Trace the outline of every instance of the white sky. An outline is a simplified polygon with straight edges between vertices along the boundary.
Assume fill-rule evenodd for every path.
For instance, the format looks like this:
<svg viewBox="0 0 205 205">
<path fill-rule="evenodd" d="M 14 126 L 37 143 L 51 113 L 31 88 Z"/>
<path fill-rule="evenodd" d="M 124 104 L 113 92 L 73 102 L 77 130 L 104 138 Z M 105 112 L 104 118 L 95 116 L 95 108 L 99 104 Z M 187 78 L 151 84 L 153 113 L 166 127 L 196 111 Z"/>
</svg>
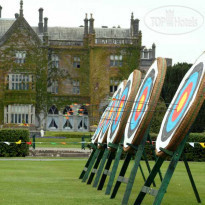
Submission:
<svg viewBox="0 0 205 205">
<path fill-rule="evenodd" d="M 172 5 L 185 6 L 195 10 L 204 16 L 205 10 L 204 1 L 200 0 L 195 1 L 179 0 L 153 0 L 155 1 L 147 0 L 81 0 L 24 0 L 24 16 L 31 26 L 38 26 L 38 10 L 40 7 L 44 8 L 44 17 L 49 17 L 48 24 L 50 26 L 54 26 L 77 27 L 84 24 L 83 20 L 85 16 L 85 13 L 92 13 L 95 20 L 95 27 L 107 26 L 111 27 L 120 25 L 123 28 L 130 28 L 130 18 L 131 12 L 134 12 L 134 17 L 140 19 L 140 29 L 142 32 L 142 44 L 149 48 L 150 48 L 153 42 L 156 44 L 156 56 L 173 58 L 173 63 L 182 62 L 194 63 L 194 62 L 205 49 L 205 22 L 201 27 L 194 31 L 180 35 L 165 35 L 151 30 L 145 25 L 144 20 L 147 13 L 156 8 L 164 6 Z M 0 4 L 3 8 L 2 13 L 2 18 L 13 18 L 15 13 L 19 12 L 19 4 L 20 0 L 0 0 Z M 162 16 L 159 10 L 157 15 Z M 185 10 L 182 8 L 181 13 Z M 198 18 L 199 15 L 195 13 Z M 190 10 L 191 13 L 194 10 Z"/>
</svg>

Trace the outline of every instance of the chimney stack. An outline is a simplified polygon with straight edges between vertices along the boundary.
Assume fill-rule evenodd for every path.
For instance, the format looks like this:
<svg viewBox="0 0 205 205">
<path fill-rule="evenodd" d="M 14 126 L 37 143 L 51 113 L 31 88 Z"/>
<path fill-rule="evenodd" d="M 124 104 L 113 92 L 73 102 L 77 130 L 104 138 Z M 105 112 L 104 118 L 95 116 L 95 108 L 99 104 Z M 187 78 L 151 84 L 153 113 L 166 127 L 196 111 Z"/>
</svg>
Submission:
<svg viewBox="0 0 205 205">
<path fill-rule="evenodd" d="M 84 25 L 84 37 L 87 37 L 88 35 L 88 22 L 87 13 L 85 14 Z"/>
<path fill-rule="evenodd" d="M 133 36 L 136 36 L 134 37 L 138 36 L 139 28 L 139 19 L 135 19 L 133 22 Z"/>
<path fill-rule="evenodd" d="M 48 18 L 46 16 L 44 19 L 44 33 L 48 33 Z"/>
<path fill-rule="evenodd" d="M 38 25 L 39 33 L 43 33 L 43 8 L 40 8 L 39 11 L 39 24 Z"/>
<path fill-rule="evenodd" d="M 133 36 L 133 31 L 134 17 L 133 12 L 131 13 L 130 26 L 130 36 Z"/>
<path fill-rule="evenodd" d="M 92 16 L 92 14 L 89 15 L 91 16 L 89 20 L 90 22 L 89 30 L 89 34 L 94 34 L 95 33 L 94 28 L 94 20 Z"/>
<path fill-rule="evenodd" d="M 19 14 L 17 13 L 15 13 L 15 18 L 16 20 L 19 16 Z"/>
<path fill-rule="evenodd" d="M 2 6 L 0 6 L 0 17 L 1 19 L 2 7 Z"/>
<path fill-rule="evenodd" d="M 152 45 L 152 58 L 155 59 L 156 46 L 154 42 Z"/>
</svg>

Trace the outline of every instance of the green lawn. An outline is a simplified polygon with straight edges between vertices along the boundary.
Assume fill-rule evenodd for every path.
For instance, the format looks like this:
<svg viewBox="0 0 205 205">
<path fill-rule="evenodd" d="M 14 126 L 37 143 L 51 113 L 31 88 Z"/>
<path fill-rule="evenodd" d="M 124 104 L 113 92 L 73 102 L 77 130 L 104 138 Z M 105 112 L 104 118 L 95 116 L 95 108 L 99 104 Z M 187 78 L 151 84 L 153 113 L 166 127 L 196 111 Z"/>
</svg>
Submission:
<svg viewBox="0 0 205 205">
<path fill-rule="evenodd" d="M 82 204 L 95 205 L 117 205 L 121 204 L 121 200 L 124 192 L 125 187 L 124 183 L 120 188 L 116 198 L 111 200 L 108 196 L 104 195 L 105 188 L 103 191 L 98 191 L 90 185 L 81 182 L 78 178 L 82 169 L 87 159 L 69 159 L 65 161 L 1 161 L 0 188 L 0 205 L 20 205 L 24 204 L 47 205 L 78 205 Z M 179 163 L 170 184 L 162 204 L 167 205 L 197 204 L 183 163 L 179 161 Z M 205 163 L 189 163 L 200 194 L 204 205 L 205 197 Z M 138 173 L 129 203 L 129 204 L 133 204 L 134 201 L 140 188 L 143 184 L 141 174 Z M 147 205 L 152 204 L 153 198 L 147 197 L 143 204 Z M 166 162 L 161 171 L 164 173 L 168 163 Z M 158 176 L 156 182 L 159 186 Z M 142 166 L 144 167 L 144 162 L 142 162 Z M 128 172 L 130 171 L 130 165 Z"/>
<path fill-rule="evenodd" d="M 49 147 L 56 148 L 81 148 L 82 144 L 82 142 L 81 144 L 82 138 L 80 137 L 76 138 L 67 138 L 63 139 L 53 138 L 36 138 L 36 147 L 47 147 L 51 148 Z M 85 142 L 88 142 L 86 143 L 85 143 L 85 147 L 90 141 L 90 139 L 89 138 L 85 138 Z M 63 141 L 63 143 L 65 142 L 66 144 L 62 144 Z"/>
</svg>

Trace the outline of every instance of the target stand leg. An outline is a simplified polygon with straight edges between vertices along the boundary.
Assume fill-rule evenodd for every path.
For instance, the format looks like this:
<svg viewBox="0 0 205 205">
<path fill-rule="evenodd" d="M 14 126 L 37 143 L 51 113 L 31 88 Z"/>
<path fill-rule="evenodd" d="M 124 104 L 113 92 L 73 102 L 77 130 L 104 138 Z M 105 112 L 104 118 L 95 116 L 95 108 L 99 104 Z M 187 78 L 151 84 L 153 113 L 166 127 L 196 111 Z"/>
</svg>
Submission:
<svg viewBox="0 0 205 205">
<path fill-rule="evenodd" d="M 96 160 L 92 170 L 88 179 L 87 184 L 91 184 L 92 181 L 94 177 L 97 172 L 97 169 L 104 154 L 105 150 L 105 148 L 101 149 L 100 148 L 100 152 Z"/>
<path fill-rule="evenodd" d="M 147 137 L 145 136 L 142 141 L 140 145 L 138 147 L 134 146 L 131 144 L 128 145 L 131 146 L 134 150 L 135 148 L 135 158 L 132 170 L 131 171 L 130 175 L 128 179 L 126 189 L 123 197 L 122 204 L 127 204 L 129 199 L 134 182 L 138 169 L 139 166 L 140 168 L 140 161 L 142 157 L 144 150 L 145 144 Z"/>
<path fill-rule="evenodd" d="M 114 157 L 114 153 L 112 152 L 108 149 L 106 149 L 102 160 L 99 168 L 97 172 L 96 177 L 93 184 L 93 187 L 97 187 L 100 179 L 101 174 L 102 174 L 105 163 L 106 163 L 105 169 L 109 169 L 110 166 Z M 107 164 L 106 162 L 107 159 Z"/>
<path fill-rule="evenodd" d="M 84 168 L 81 173 L 79 179 L 82 179 L 83 178 L 85 174 L 92 159 L 97 148 L 94 144 L 90 144 L 87 146 L 93 149 L 93 150 L 86 163 Z"/>
<path fill-rule="evenodd" d="M 147 138 L 150 143 L 152 152 L 155 162 L 157 161 L 158 157 L 157 157 L 155 152 L 155 148 L 152 142 L 150 134 L 149 133 Z M 163 179 L 161 172 L 161 171 L 160 169 L 158 173 L 159 175 L 161 182 Z M 150 174 L 150 171 L 149 172 Z"/>
<path fill-rule="evenodd" d="M 132 154 L 128 153 L 127 154 L 125 160 L 122 167 L 119 175 L 117 179 L 117 181 L 114 188 L 110 198 L 112 199 L 113 197 L 114 199 L 120 186 L 122 182 L 127 183 L 127 178 L 124 178 L 124 176 L 128 167 L 130 161 L 132 156 Z"/>
<path fill-rule="evenodd" d="M 100 190 L 102 190 L 105 183 L 105 181 L 108 175 L 109 177 L 110 175 L 110 180 L 112 177 L 114 181 L 114 179 L 117 169 L 120 159 L 122 152 L 122 145 L 120 144 L 115 144 L 109 143 L 109 145 L 108 146 L 112 148 L 117 150 L 114 162 L 111 173 L 109 170 L 111 165 L 114 158 L 115 153 L 113 150 L 111 157 L 107 162 L 99 184 L 97 189 Z"/>
<path fill-rule="evenodd" d="M 141 190 L 134 204 L 137 205 L 141 204 L 146 194 L 149 194 L 155 197 L 154 203 L 152 204 L 157 205 L 161 204 L 161 202 L 163 198 L 171 179 L 177 164 L 179 160 L 185 145 L 188 134 L 183 140 L 178 147 L 175 152 L 173 152 L 163 149 L 160 150 L 164 152 L 168 155 L 172 156 L 170 163 L 163 180 L 160 186 L 159 190 L 154 189 L 150 188 L 150 187 L 153 182 L 155 177 L 156 177 L 157 173 L 162 165 L 165 159 L 166 158 L 163 158 L 159 157 L 152 170 L 147 180 Z"/>
<path fill-rule="evenodd" d="M 96 159 L 99 155 L 99 153 L 103 150 L 97 149 L 96 150 L 90 162 L 84 175 L 82 179 L 82 182 L 85 182 L 87 179 L 91 170 Z"/>
<path fill-rule="evenodd" d="M 192 175 L 191 172 L 190 168 L 187 161 L 185 154 L 183 152 L 182 156 L 183 154 L 183 159 L 186 169 L 187 172 L 192 186 L 196 199 L 198 203 L 201 203 L 201 200 L 196 186 Z"/>
</svg>

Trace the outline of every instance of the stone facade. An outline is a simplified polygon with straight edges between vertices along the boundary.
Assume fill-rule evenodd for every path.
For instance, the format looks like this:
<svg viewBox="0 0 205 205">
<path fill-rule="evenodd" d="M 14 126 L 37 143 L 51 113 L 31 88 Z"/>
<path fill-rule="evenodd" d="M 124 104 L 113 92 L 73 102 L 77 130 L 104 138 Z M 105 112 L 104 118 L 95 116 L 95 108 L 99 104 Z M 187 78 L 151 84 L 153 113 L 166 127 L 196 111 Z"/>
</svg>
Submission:
<svg viewBox="0 0 205 205">
<path fill-rule="evenodd" d="M 48 27 L 48 18 L 43 18 L 43 9 L 39 8 L 39 22 L 37 27 L 31 27 L 23 16 L 23 1 L 21 0 L 19 14 L 15 14 L 15 19 L 6 19 L 2 18 L 0 6 L 0 105 L 0 125 L 5 127 L 16 126 L 20 125 L 24 123 L 35 129 L 75 131 L 88 131 L 90 125 L 96 124 L 102 111 L 108 103 L 109 98 L 116 89 L 120 81 L 128 77 L 130 73 L 135 69 L 139 69 L 146 70 L 151 64 L 155 58 L 155 45 L 153 44 L 152 49 L 147 50 L 141 43 L 141 33 L 139 30 L 139 20 L 134 18 L 133 14 L 131 15 L 130 28 L 126 29 L 122 28 L 95 28 L 92 13 L 89 19 L 86 13 L 84 21 L 84 26 L 74 28 L 66 27 Z"/>
</svg>

